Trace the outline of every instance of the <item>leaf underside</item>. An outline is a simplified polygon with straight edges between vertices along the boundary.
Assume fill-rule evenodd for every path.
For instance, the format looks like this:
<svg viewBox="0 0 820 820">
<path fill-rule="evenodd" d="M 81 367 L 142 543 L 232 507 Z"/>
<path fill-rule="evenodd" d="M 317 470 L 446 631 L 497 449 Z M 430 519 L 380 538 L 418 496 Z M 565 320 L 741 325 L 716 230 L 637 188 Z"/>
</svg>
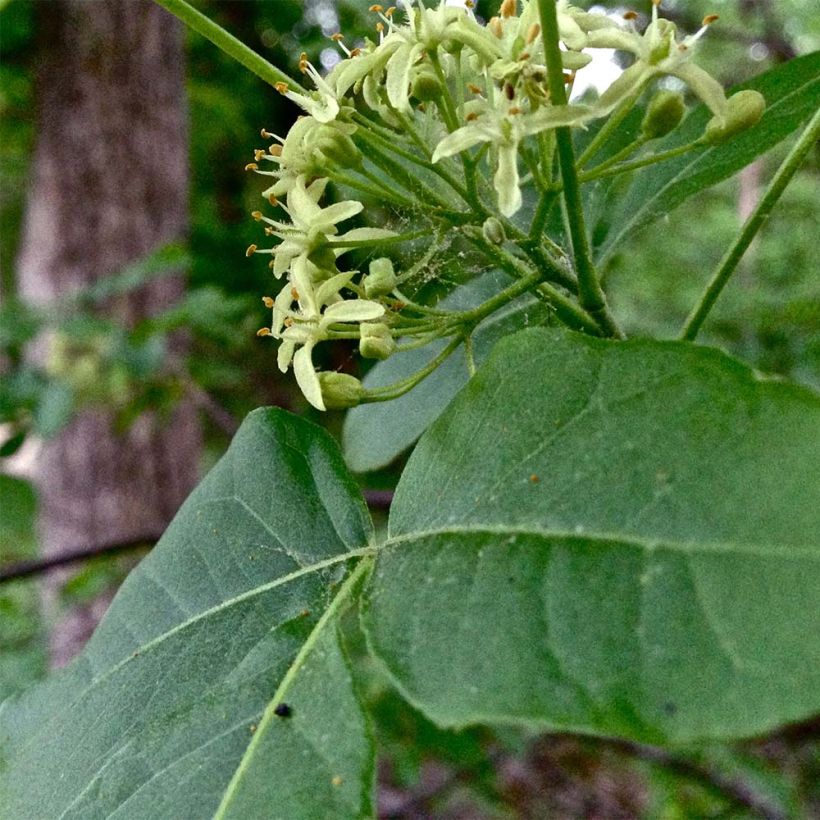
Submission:
<svg viewBox="0 0 820 820">
<path fill-rule="evenodd" d="M 404 695 L 441 725 L 461 726 L 478 722 L 516 723 L 669 743 L 747 736 L 811 714 L 820 707 L 820 548 L 820 491 L 811 477 L 820 474 L 820 400 L 807 390 L 758 379 L 748 369 L 716 351 L 687 344 L 644 341 L 614 343 L 556 331 L 532 329 L 507 339 L 418 444 L 397 490 L 390 521 L 391 541 L 378 560 L 365 603 L 365 622 L 371 645 Z"/>
<path fill-rule="evenodd" d="M 66 671 L 15 701 L 4 702 L 0 716 L 0 816 L 11 818 L 145 818 L 264 817 L 279 818 L 351 818 L 370 815 L 374 751 L 333 622 L 317 633 L 317 624 L 345 570 L 347 553 L 366 545 L 372 532 L 367 512 L 330 438 L 316 427 L 280 411 L 263 409 L 248 416 L 228 452 L 184 505 L 155 549 L 128 578 L 83 654 Z M 301 658 L 284 691 L 279 687 L 306 642 L 313 648 Z M 290 717 L 273 715 L 274 695 L 290 707 Z"/>
</svg>

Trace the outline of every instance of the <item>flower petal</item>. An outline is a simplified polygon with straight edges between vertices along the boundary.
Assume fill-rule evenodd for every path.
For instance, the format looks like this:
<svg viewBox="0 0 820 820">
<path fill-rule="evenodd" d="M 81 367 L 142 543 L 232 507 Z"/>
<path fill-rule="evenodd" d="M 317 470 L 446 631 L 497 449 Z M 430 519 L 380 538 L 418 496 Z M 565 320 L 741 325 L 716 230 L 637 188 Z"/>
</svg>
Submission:
<svg viewBox="0 0 820 820">
<path fill-rule="evenodd" d="M 279 346 L 277 354 L 277 363 L 279 370 L 283 373 L 285 373 L 293 360 L 296 344 L 290 340 L 283 340 Z"/>
<path fill-rule="evenodd" d="M 321 306 L 325 305 L 347 285 L 355 275 L 356 271 L 346 271 L 335 275 L 320 284 L 316 290 L 315 295 L 316 302 Z"/>
<path fill-rule="evenodd" d="M 400 47 L 391 57 L 386 66 L 386 87 L 388 99 L 393 107 L 402 112 L 408 112 L 412 110 L 409 102 L 410 88 L 410 72 L 415 62 L 423 49 L 423 45 L 419 43 L 411 44 L 407 43 Z"/>
<path fill-rule="evenodd" d="M 357 322 L 366 321 L 378 318 L 384 315 L 385 309 L 383 305 L 374 301 L 357 299 L 348 300 L 331 305 L 326 309 L 323 315 L 322 324 L 326 325 L 332 322 Z"/>
<path fill-rule="evenodd" d="M 326 410 L 322 396 L 320 383 L 312 362 L 312 344 L 306 344 L 297 351 L 293 358 L 293 369 L 296 380 L 304 396 L 310 404 L 320 410 Z"/>
<path fill-rule="evenodd" d="M 494 187 L 498 195 L 498 208 L 504 216 L 511 216 L 519 210 L 522 204 L 522 197 L 519 185 L 519 177 L 517 163 L 518 145 L 501 145 L 498 149 L 498 164 L 494 179 Z"/>
<path fill-rule="evenodd" d="M 491 137 L 484 129 L 480 129 L 472 123 L 454 131 L 447 136 L 436 146 L 431 161 L 436 164 L 441 158 L 449 157 L 468 149 L 481 142 L 491 141 Z"/>
<path fill-rule="evenodd" d="M 685 82 L 692 90 L 720 120 L 724 120 L 727 113 L 727 102 L 723 86 L 703 69 L 691 62 L 688 62 L 669 72 Z"/>
</svg>

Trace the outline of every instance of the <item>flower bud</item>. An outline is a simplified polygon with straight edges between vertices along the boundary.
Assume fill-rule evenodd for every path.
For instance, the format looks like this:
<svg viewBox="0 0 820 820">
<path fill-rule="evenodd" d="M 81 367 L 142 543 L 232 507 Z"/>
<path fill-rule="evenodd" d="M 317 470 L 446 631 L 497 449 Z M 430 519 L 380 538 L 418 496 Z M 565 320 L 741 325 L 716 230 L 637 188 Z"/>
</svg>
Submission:
<svg viewBox="0 0 820 820">
<path fill-rule="evenodd" d="M 441 97 L 443 90 L 439 79 L 432 67 L 426 64 L 423 64 L 417 71 L 412 84 L 412 96 L 421 101 L 433 101 Z"/>
<path fill-rule="evenodd" d="M 765 110 L 766 105 L 764 97 L 756 90 L 746 89 L 738 92 L 727 100 L 727 113 L 722 123 L 717 117 L 713 117 L 707 125 L 701 140 L 709 144 L 719 144 L 756 124 L 761 118 Z"/>
<path fill-rule="evenodd" d="M 648 140 L 656 139 L 666 135 L 676 128 L 683 118 L 686 111 L 683 97 L 680 93 L 668 90 L 662 90 L 650 100 L 642 123 L 641 130 L 643 137 Z"/>
<path fill-rule="evenodd" d="M 482 224 L 482 232 L 485 239 L 492 244 L 499 245 L 503 244 L 506 240 L 506 235 L 502 224 L 496 217 L 490 217 Z"/>
<path fill-rule="evenodd" d="M 394 290 L 397 284 L 397 279 L 394 271 L 392 262 L 389 258 L 381 257 L 372 261 L 369 266 L 369 275 L 363 279 L 365 294 L 369 299 L 376 298 L 389 294 Z"/>
<path fill-rule="evenodd" d="M 331 125 L 324 125 L 317 131 L 315 149 L 331 162 L 341 167 L 357 167 L 361 162 L 361 154 L 351 137 Z"/>
<path fill-rule="evenodd" d="M 361 355 L 366 358 L 385 360 L 396 350 L 396 343 L 387 325 L 382 323 L 361 323 L 360 328 L 360 341 L 359 350 Z"/>
<path fill-rule="evenodd" d="M 364 396 L 365 391 L 360 380 L 351 375 L 335 372 L 319 372 L 317 375 L 319 380 L 322 398 L 327 409 L 343 409 L 357 406 Z"/>
</svg>

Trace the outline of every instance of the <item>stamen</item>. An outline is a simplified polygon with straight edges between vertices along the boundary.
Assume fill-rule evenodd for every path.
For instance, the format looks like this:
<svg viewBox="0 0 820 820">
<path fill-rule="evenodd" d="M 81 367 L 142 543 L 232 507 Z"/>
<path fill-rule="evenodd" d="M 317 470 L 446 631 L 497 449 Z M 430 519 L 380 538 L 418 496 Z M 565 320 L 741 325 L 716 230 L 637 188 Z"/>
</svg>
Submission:
<svg viewBox="0 0 820 820">
<path fill-rule="evenodd" d="M 331 35 L 330 39 L 338 43 L 342 42 L 344 38 L 344 35 L 340 32 L 338 32 Z"/>
<path fill-rule="evenodd" d="M 500 18 L 496 16 L 491 18 L 488 23 L 487 26 L 492 33 L 499 39 L 503 39 L 503 29 Z"/>
<path fill-rule="evenodd" d="M 272 206 L 277 207 L 279 204 L 279 202 L 275 195 L 271 194 L 267 197 L 269 202 Z"/>
<path fill-rule="evenodd" d="M 275 303 L 273 298 L 268 296 L 263 296 L 262 301 L 265 307 L 271 309 L 273 308 Z"/>
<path fill-rule="evenodd" d="M 502 0 L 499 10 L 501 17 L 506 18 L 515 16 L 516 10 L 517 0 Z"/>
<path fill-rule="evenodd" d="M 396 12 L 397 8 L 396 6 L 391 6 L 387 9 L 386 9 L 384 13 L 386 17 L 391 18 L 395 12 Z"/>
<path fill-rule="evenodd" d="M 292 297 L 295 301 L 299 299 L 299 295 L 297 289 L 294 287 L 292 287 L 290 292 Z"/>
<path fill-rule="evenodd" d="M 272 156 L 277 157 L 281 156 L 282 152 L 282 146 L 278 144 L 272 144 L 268 149 L 269 154 Z"/>
<path fill-rule="evenodd" d="M 254 162 L 250 162 L 252 163 L 247 163 L 244 168 L 245 171 L 254 171 L 258 170 L 258 165 Z"/>
<path fill-rule="evenodd" d="M 465 118 L 465 121 L 469 122 L 474 121 L 478 119 L 478 114 L 474 112 L 470 112 Z"/>
<path fill-rule="evenodd" d="M 253 219 L 257 221 L 261 221 L 263 217 L 263 215 L 260 211 L 256 210 L 250 213 Z"/>
<path fill-rule="evenodd" d="M 374 4 L 369 7 L 369 12 L 378 13 L 382 12 L 384 11 L 383 6 L 382 6 L 378 4 Z"/>
<path fill-rule="evenodd" d="M 283 82 L 277 82 L 274 86 L 275 90 L 284 95 L 288 93 L 289 87 L 287 83 Z"/>
<path fill-rule="evenodd" d="M 522 109 L 516 106 L 512 106 L 508 111 L 509 115 L 519 115 L 523 113 Z"/>
<path fill-rule="evenodd" d="M 719 19 L 719 15 L 715 14 L 711 14 L 704 17 L 702 21 L 702 26 L 706 27 L 713 23 Z"/>
<path fill-rule="evenodd" d="M 254 158 L 257 162 L 264 159 L 266 153 L 264 149 L 254 149 Z"/>
<path fill-rule="evenodd" d="M 257 250 L 257 245 L 253 244 L 249 245 L 249 246 L 246 251 L 246 257 L 249 257 L 253 255 Z"/>
<path fill-rule="evenodd" d="M 471 83 L 467 83 L 468 90 L 474 94 L 482 94 L 482 89 L 478 85 Z"/>
<path fill-rule="evenodd" d="M 540 24 L 536 22 L 530 25 L 526 35 L 525 40 L 527 44 L 531 44 L 538 36 L 540 34 L 541 28 Z"/>
<path fill-rule="evenodd" d="M 271 329 L 267 327 L 262 327 L 257 331 L 256 335 L 259 337 L 263 337 L 271 335 Z"/>
<path fill-rule="evenodd" d="M 631 10 L 623 13 L 623 19 L 630 22 L 637 20 L 639 16 L 637 12 Z"/>
</svg>

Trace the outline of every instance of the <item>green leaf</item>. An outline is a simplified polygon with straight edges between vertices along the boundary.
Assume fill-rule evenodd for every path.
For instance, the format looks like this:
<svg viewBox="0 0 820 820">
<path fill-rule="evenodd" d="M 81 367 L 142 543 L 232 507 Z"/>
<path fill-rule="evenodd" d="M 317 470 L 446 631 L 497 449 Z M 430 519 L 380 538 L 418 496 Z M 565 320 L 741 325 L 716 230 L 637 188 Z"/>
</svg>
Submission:
<svg viewBox="0 0 820 820">
<path fill-rule="evenodd" d="M 690 152 L 677 159 L 651 166 L 637 172 L 628 193 L 620 198 L 606 238 L 596 253 L 604 261 L 628 235 L 671 211 L 690 196 L 731 176 L 794 132 L 820 105 L 820 51 L 792 60 L 732 89 L 730 94 L 747 87 L 760 91 L 767 101 L 767 109 L 759 123 L 736 137 L 722 144 Z M 712 113 L 701 105 L 667 139 L 659 141 L 654 149 L 658 152 L 691 142 L 701 135 Z M 608 188 L 608 183 L 602 180 L 600 184 Z"/>
<path fill-rule="evenodd" d="M 343 448 L 348 466 L 356 472 L 367 472 L 383 468 L 414 443 L 427 428 L 441 413 L 469 377 L 464 350 L 461 346 L 438 368 L 415 388 L 403 396 L 389 402 L 360 405 L 347 414 L 343 431 Z M 482 363 L 498 340 L 527 325 L 540 325 L 547 321 L 549 308 L 531 297 L 523 297 L 513 302 L 504 309 L 490 316 L 478 326 L 473 337 L 473 355 L 477 364 Z M 388 385 L 413 375 L 438 355 L 446 345 L 447 340 L 441 339 L 421 348 L 399 352 L 373 367 L 363 381 L 366 388 L 371 389 Z M 511 279 L 498 270 L 485 274 L 459 288 L 442 301 L 439 306 L 451 310 L 464 310 L 477 306 L 511 283 Z"/>
<path fill-rule="evenodd" d="M 820 486 L 810 478 L 820 474 L 820 398 L 803 388 L 764 380 L 718 351 L 678 342 L 635 341 L 620 343 L 535 328 L 507 338 L 415 448 L 392 505 L 389 544 L 377 560 L 364 619 L 372 647 L 406 697 L 442 726 L 459 726 L 481 722 L 513 723 L 670 743 L 751 735 L 811 714 L 820 707 L 820 548 Z"/>
<path fill-rule="evenodd" d="M 278 410 L 259 410 L 249 416 L 224 457 L 187 501 L 158 545 L 127 580 L 81 657 L 62 674 L 0 708 L 0 816 L 11 818 L 151 818 L 355 818 L 372 814 L 373 749 L 336 631 L 336 616 L 366 564 L 362 562 L 339 588 L 348 560 L 362 553 L 372 534 L 368 514 L 329 436 L 314 426 Z M 282 702 L 292 710 L 289 717 L 275 714 Z"/>
</svg>

